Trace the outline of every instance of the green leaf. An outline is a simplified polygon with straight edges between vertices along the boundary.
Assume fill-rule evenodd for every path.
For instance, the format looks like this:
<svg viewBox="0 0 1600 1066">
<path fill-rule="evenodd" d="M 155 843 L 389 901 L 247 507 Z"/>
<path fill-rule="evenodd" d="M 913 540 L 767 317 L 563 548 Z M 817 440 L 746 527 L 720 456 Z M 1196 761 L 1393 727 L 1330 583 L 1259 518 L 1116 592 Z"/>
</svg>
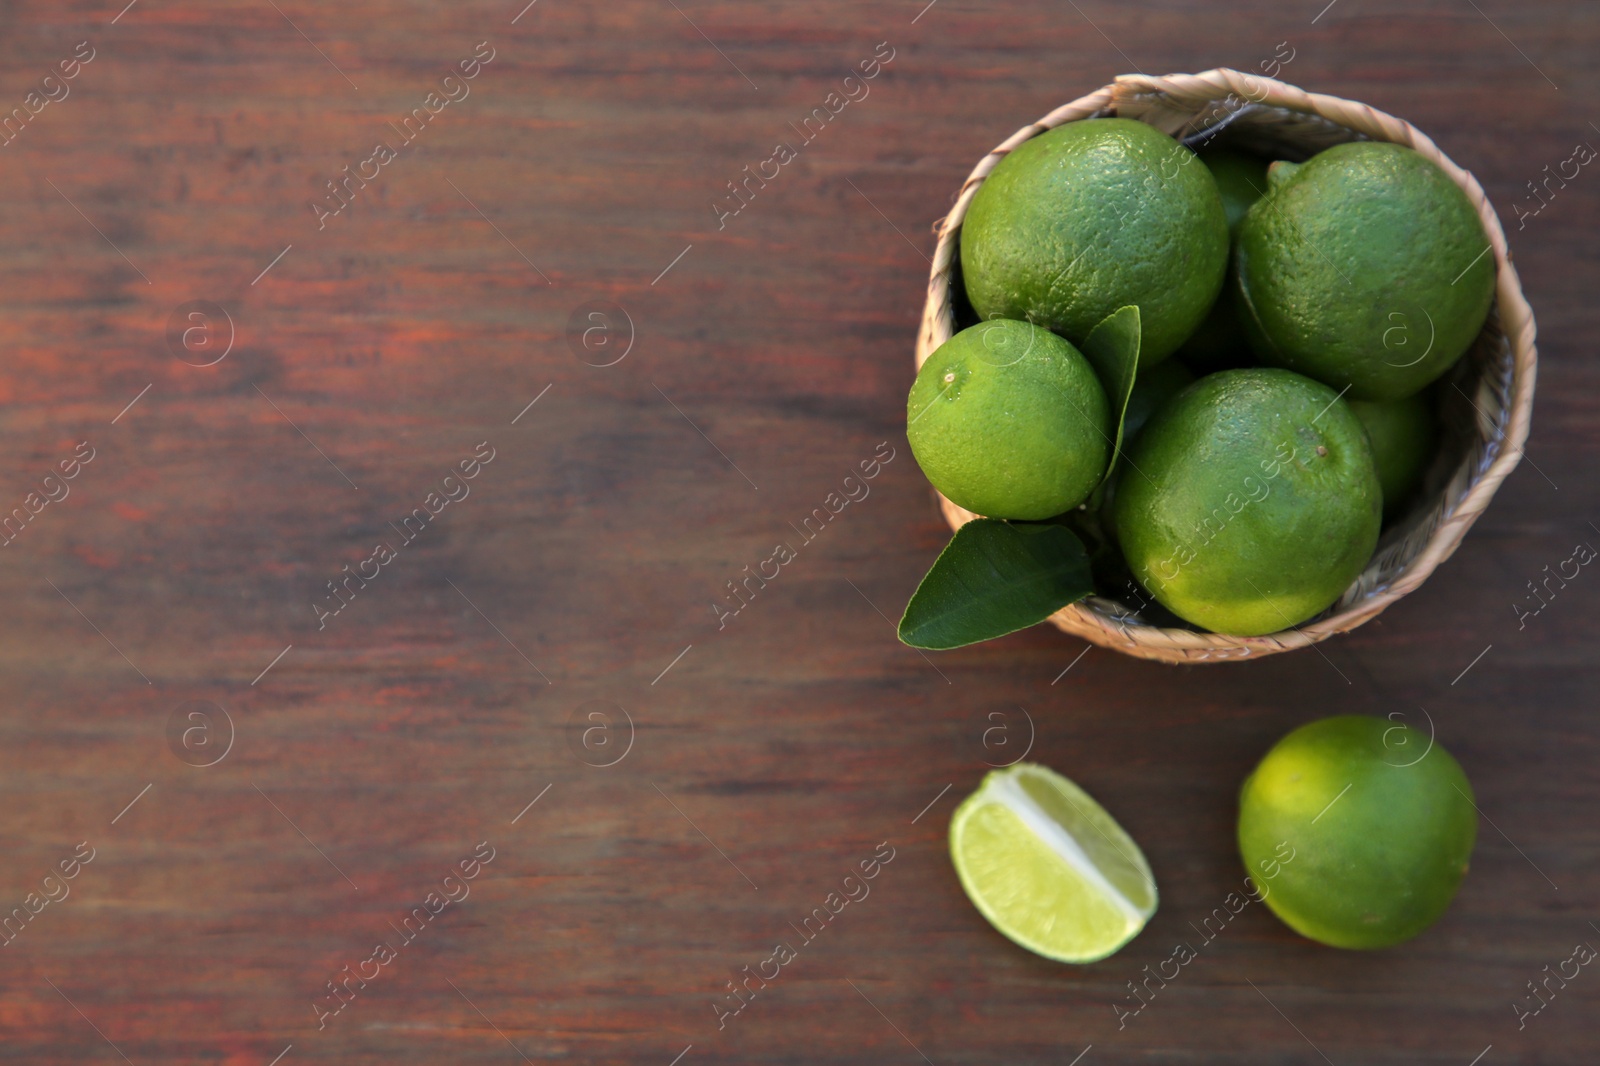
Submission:
<svg viewBox="0 0 1600 1066">
<path fill-rule="evenodd" d="M 971 521 L 958 530 L 925 576 L 908 605 L 897 631 L 902 642 L 917 648 L 946 650 L 1002 636 L 1041 622 L 1062 607 L 1093 592 L 1088 556 L 1081 541 L 1068 529 L 1058 524 L 1009 522 L 984 518 Z"/>
<path fill-rule="evenodd" d="M 1081 345 L 1081 350 L 1097 374 L 1110 402 L 1115 429 L 1112 454 L 1102 481 L 1113 470 L 1120 455 L 1126 410 L 1136 378 L 1141 341 L 1141 322 L 1139 308 L 1135 305 L 1127 305 L 1109 315 L 1094 327 Z"/>
</svg>

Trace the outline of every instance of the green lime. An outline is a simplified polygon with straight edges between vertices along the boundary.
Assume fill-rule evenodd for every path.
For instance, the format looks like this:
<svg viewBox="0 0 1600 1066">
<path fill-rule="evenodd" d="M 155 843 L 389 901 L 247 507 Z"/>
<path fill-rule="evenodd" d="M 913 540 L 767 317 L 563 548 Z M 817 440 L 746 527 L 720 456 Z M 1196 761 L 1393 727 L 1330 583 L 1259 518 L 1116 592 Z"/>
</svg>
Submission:
<svg viewBox="0 0 1600 1066">
<path fill-rule="evenodd" d="M 1199 373 L 1251 365 L 1254 361 L 1239 315 L 1234 291 L 1236 287 L 1230 267 L 1228 280 L 1205 318 L 1178 350 L 1177 356 Z M 1212 174 L 1220 192 L 1231 239 L 1236 239 L 1239 224 L 1249 209 L 1264 193 L 1267 186 L 1267 160 L 1222 147 L 1205 146 L 1196 153 Z"/>
<path fill-rule="evenodd" d="M 979 789 L 967 798 L 952 815 L 949 837 L 951 858 L 964 891 L 983 916 L 1002 934 L 1032 952 L 1062 962 L 1089 963 L 1111 955 L 1136 936 L 1155 912 L 1158 899 L 1153 873 L 1139 847 L 1101 806 L 1073 782 L 1043 766 L 1021 763 L 988 773 Z"/>
<path fill-rule="evenodd" d="M 1089 362 L 1070 343 L 1047 330 L 1022 321 L 1000 319 L 968 327 L 940 346 L 924 363 L 907 398 L 907 434 L 912 451 L 930 482 L 951 501 L 982 516 L 1006 519 L 1043 519 L 1065 512 L 1083 501 L 1103 478 L 1112 448 L 1110 404 Z"/>
<path fill-rule="evenodd" d="M 1236 237 L 1239 226 L 1251 206 L 1263 196 L 1267 189 L 1268 159 L 1216 145 L 1208 145 L 1200 148 L 1196 154 L 1213 176 L 1223 203 L 1230 238 Z"/>
<path fill-rule="evenodd" d="M 1153 364 L 1170 355 L 1201 321 L 1221 287 L 1228 254 L 1227 223 L 1216 184 L 1187 148 L 1150 126 L 1129 119 L 1107 118 L 1067 123 L 1022 143 L 997 165 L 973 197 L 961 231 L 960 254 L 967 295 L 980 317 L 1026 319 L 1048 327 L 1079 344 L 1099 321 L 1125 305 L 1139 305 L 1141 315 L 1141 365 Z"/>
<path fill-rule="evenodd" d="M 1298 625 L 1333 604 L 1363 569 L 1377 541 L 1381 514 L 1380 490 L 1365 431 L 1335 391 L 1308 378 L 1276 368 L 1254 368 L 1209 374 L 1164 404 L 1132 445 L 1115 497 L 1115 529 L 1130 569 L 1158 601 L 1185 620 L 1216 632 L 1260 636 Z"/>
<path fill-rule="evenodd" d="M 1372 447 L 1376 469 L 1382 492 L 1386 519 L 1394 517 L 1417 489 L 1438 448 L 1438 428 L 1431 396 L 1424 392 L 1393 402 L 1352 401 L 1349 405 L 1365 429 Z"/>
<path fill-rule="evenodd" d="M 1478 824 L 1472 789 L 1458 762 L 1426 733 L 1389 720 L 1366 716 L 1339 716 L 1303 725 L 1279 741 L 1242 785 L 1238 831 L 1239 852 L 1269 907 L 1296 932 L 1322 943 L 1343 948 L 1382 948 L 1410 939 L 1435 922 L 1447 908 L 1467 870 Z"/>
<path fill-rule="evenodd" d="M 1267 195 L 1248 212 L 1236 241 L 1235 260 L 1247 334 L 1261 361 L 1297 371 L 1349 392 L 1352 399 L 1391 400 L 1412 395 L 1437 378 L 1463 354 L 1482 328 L 1493 293 L 1496 263 L 1477 213 L 1464 192 L 1436 166 L 1408 147 L 1378 142 L 1352 142 L 1325 150 L 1303 164 L 1273 163 Z"/>
</svg>

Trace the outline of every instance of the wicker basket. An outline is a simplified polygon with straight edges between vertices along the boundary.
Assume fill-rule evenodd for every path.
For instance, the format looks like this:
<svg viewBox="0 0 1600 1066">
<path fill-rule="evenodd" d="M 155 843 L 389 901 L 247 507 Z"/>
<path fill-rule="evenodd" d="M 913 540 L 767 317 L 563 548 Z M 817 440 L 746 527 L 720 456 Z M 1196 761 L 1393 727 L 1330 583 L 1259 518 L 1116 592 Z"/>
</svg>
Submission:
<svg viewBox="0 0 1600 1066">
<path fill-rule="evenodd" d="M 1477 181 L 1445 156 L 1428 137 L 1406 122 L 1360 103 L 1307 92 L 1286 83 L 1220 68 L 1197 75 L 1122 75 L 1115 83 L 1057 109 L 1011 136 L 981 160 L 966 180 L 950 214 L 936 225 L 938 238 L 916 352 L 917 367 L 956 330 L 958 239 L 962 221 L 977 189 L 1001 158 L 1025 140 L 1064 123 L 1114 115 L 1143 121 L 1187 143 L 1215 134 L 1238 146 L 1297 161 L 1334 144 L 1367 138 L 1405 144 L 1435 163 L 1469 195 L 1489 236 L 1497 268 L 1495 299 L 1482 334 L 1446 379 L 1441 408 L 1445 443 L 1411 512 L 1387 528 L 1367 568 L 1332 608 L 1302 626 L 1265 636 L 1241 637 L 1153 625 L 1140 616 L 1141 606 L 1095 596 L 1058 611 L 1048 619 L 1061 630 L 1133 656 L 1168 662 L 1207 662 L 1246 659 L 1303 647 L 1357 627 L 1418 586 L 1455 548 L 1520 458 L 1529 429 L 1536 374 L 1535 323 L 1523 296 L 1499 220 Z M 953 530 L 977 516 L 940 496 L 941 509 Z"/>
</svg>

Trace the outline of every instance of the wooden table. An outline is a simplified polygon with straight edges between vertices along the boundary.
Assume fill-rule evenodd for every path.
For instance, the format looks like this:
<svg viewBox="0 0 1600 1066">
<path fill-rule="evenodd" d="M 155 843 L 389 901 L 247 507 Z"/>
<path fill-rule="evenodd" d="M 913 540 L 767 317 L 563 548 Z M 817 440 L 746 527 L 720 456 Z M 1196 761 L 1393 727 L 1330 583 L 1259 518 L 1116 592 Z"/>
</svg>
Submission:
<svg viewBox="0 0 1600 1066">
<path fill-rule="evenodd" d="M 1596 178 L 1584 172 L 1519 229 L 1535 182 L 1597 132 L 1595 3 L 1177 4 L 644 0 L 374 4 L 30 1 L 0 9 L 0 105 L 15 111 L 0 161 L 2 511 L 22 507 L 0 561 L 4 908 L 19 908 L 0 955 L 0 1057 L 9 1063 L 807 1063 L 1594 1063 L 1600 977 L 1584 972 L 1519 1031 L 1514 1006 L 1582 940 L 1600 944 L 1594 656 L 1598 578 L 1582 577 L 1519 629 L 1525 586 L 1597 533 Z M 1282 78 L 1403 114 L 1481 178 L 1501 212 L 1541 326 L 1542 384 L 1528 456 L 1458 553 L 1420 592 L 1346 639 L 1245 666 L 1162 668 L 1037 629 L 982 647 L 926 657 L 897 643 L 892 622 L 947 535 L 903 438 L 903 406 L 934 221 L 974 161 L 1010 130 L 1126 70 L 1249 69 L 1292 50 Z M 1355 955 L 1302 942 L 1260 907 L 1248 908 L 1123 1030 L 1112 1007 L 1241 882 L 1232 836 L 1237 784 L 1276 737 L 1315 716 L 1425 711 L 1473 779 L 1484 817 L 1472 871 L 1447 918 L 1403 950 Z M 1162 910 L 1132 946 L 1092 967 L 1056 966 L 1011 947 L 964 900 L 943 849 L 947 815 L 987 768 L 1023 752 L 1065 771 L 1103 800 L 1143 845 L 1162 885 Z M 795 928 L 873 854 L 893 856 L 812 942 Z M 797 957 L 719 1030 L 717 1004 L 782 941 Z M 808 541 L 796 527 L 877 452 L 871 489 Z M 736 616 L 712 606 L 782 541 L 797 554 Z M 801 121 L 836 91 L 857 96 L 807 132 Z"/>
</svg>

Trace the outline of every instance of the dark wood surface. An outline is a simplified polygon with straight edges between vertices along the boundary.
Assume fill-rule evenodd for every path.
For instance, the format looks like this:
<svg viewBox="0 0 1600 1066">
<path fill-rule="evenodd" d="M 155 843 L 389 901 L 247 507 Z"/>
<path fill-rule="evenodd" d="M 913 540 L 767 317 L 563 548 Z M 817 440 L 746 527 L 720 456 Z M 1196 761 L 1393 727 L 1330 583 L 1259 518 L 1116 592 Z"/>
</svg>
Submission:
<svg viewBox="0 0 1600 1066">
<path fill-rule="evenodd" d="M 1098 1063 L 1594 1063 L 1600 976 L 1585 971 L 1520 1030 L 1513 1007 L 1580 942 L 1600 943 L 1594 652 L 1600 579 L 1585 572 L 1521 629 L 1513 605 L 1595 531 L 1597 181 L 1586 169 L 1519 229 L 1533 183 L 1600 134 L 1595 3 L 1179 4 L 638 0 L 468 4 L 248 2 L 0 4 L 0 108 L 15 108 L 83 40 L 95 56 L 0 152 L 0 512 L 43 504 L 0 554 L 1 908 L 60 892 L 0 948 L 0 1058 L 13 1063 L 356 1063 L 681 1062 L 1035 1064 Z M 1018 126 L 1128 70 L 1256 69 L 1289 42 L 1284 79 L 1404 115 L 1480 177 L 1502 215 L 1542 332 L 1539 400 L 1526 461 L 1448 565 L 1378 621 L 1321 647 L 1242 666 L 1158 667 L 1038 629 L 986 646 L 927 657 L 896 643 L 892 620 L 947 535 L 903 438 L 903 407 L 934 222 L 977 157 Z M 1276 737 L 1323 714 L 1425 712 L 1473 780 L 1484 816 L 1472 871 L 1445 920 L 1403 950 L 1343 953 L 1301 941 L 1259 906 L 1248 908 L 1123 1030 L 1112 1007 L 1241 882 L 1232 834 L 1237 784 Z M 961 895 L 942 841 L 952 805 L 1028 740 L 1032 757 L 1068 773 L 1106 803 L 1147 851 L 1164 898 L 1146 933 L 1108 962 L 1072 968 L 1030 957 L 992 931 Z M 495 58 L 321 230 L 311 205 L 486 40 Z M 485 841 L 494 859 L 319 1030 L 317 1004 Z M 193 300 L 222 307 L 236 336 L 220 363 L 191 367 L 166 338 L 172 315 Z M 812 944 L 791 929 L 883 843 L 894 857 Z M 808 145 L 791 129 L 883 43 L 894 59 Z M 410 544 L 395 529 L 483 441 L 495 457 Z M 812 543 L 793 529 L 883 443 L 894 456 Z M 713 1003 L 782 941 L 799 955 L 720 1031 Z M 715 601 L 783 541 L 797 556 L 719 631 Z M 723 227 L 713 204 L 784 142 L 798 154 Z M 324 627 L 314 606 L 382 542 L 395 554 Z M 585 305 L 606 303 L 611 345 L 580 358 Z M 84 441 L 94 456 L 69 483 L 42 479 Z"/>
</svg>

